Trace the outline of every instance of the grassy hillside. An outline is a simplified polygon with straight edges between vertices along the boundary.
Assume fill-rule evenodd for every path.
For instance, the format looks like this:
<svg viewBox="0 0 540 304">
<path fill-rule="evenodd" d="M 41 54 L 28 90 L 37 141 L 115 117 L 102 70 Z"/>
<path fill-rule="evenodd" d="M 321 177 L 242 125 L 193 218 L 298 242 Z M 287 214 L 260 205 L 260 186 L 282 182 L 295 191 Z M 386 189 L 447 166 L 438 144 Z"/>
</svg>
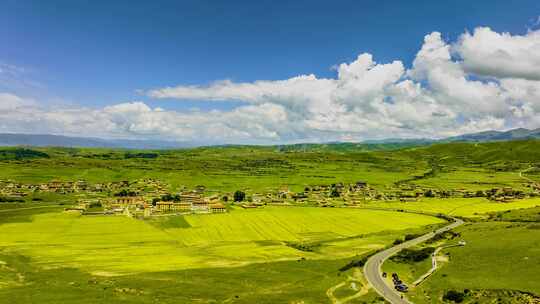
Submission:
<svg viewBox="0 0 540 304">
<path fill-rule="evenodd" d="M 450 256 L 441 269 L 423 285 L 408 294 L 417 303 L 441 303 L 443 296 L 450 290 L 462 293 L 468 289 L 467 301 L 485 303 L 500 298 L 500 303 L 523 303 L 524 293 L 538 294 L 539 237 L 537 223 L 539 198 L 514 199 L 508 202 L 493 202 L 483 197 L 465 198 L 423 198 L 408 202 L 376 200 L 364 201 L 351 208 L 324 208 L 289 206 L 248 209 L 232 206 L 227 214 L 191 215 L 136 219 L 124 216 L 95 216 L 61 211 L 81 198 L 87 198 L 83 192 L 65 194 L 38 192 L 0 204 L 0 303 L 158 303 L 323 303 L 334 297 L 345 299 L 354 296 L 348 303 L 377 303 L 375 292 L 363 290 L 366 285 L 359 266 L 340 272 L 344 265 L 357 265 L 363 256 L 403 238 L 431 231 L 444 222 L 437 218 L 423 215 L 364 209 L 358 207 L 377 207 L 434 212 L 470 218 L 467 225 L 458 229 L 459 237 L 428 244 L 434 246 L 463 239 L 467 241 L 467 246 L 442 250 Z M 26 183 L 40 183 L 57 179 L 65 181 L 86 180 L 90 183 L 153 178 L 163 182 L 171 191 L 203 185 L 207 187 L 206 195 L 243 189 L 262 191 L 286 187 L 299 192 L 309 185 L 327 185 L 338 182 L 351 183 L 361 180 L 380 191 L 389 193 L 405 188 L 483 190 L 508 186 L 520 190 L 530 190 L 532 182 L 540 180 L 540 141 L 515 141 L 479 144 L 457 143 L 410 147 L 396 150 L 373 151 L 352 145 L 273 147 L 234 146 L 158 151 L 59 148 L 5 149 L 0 164 L 0 179 Z M 412 280 L 430 267 L 429 259 L 410 265 L 394 260 L 383 266 L 392 271 L 397 271 L 407 280 Z M 344 202 L 336 200 L 336 206 L 345 206 Z"/>
<path fill-rule="evenodd" d="M 416 296 L 412 297 L 414 303 L 440 303 L 443 295 L 449 290 L 454 290 L 463 293 L 466 289 L 470 291 L 466 298 L 471 299 L 478 298 L 476 303 L 492 303 L 498 299 L 503 303 L 528 303 L 523 293 L 540 294 L 540 286 L 538 282 L 538 265 L 540 265 L 540 234 L 538 225 L 533 224 L 487 223 L 471 225 L 457 230 L 461 234 L 459 238 L 467 241 L 467 246 L 444 249 L 450 260 L 415 292 Z"/>
<path fill-rule="evenodd" d="M 159 155 L 154 158 L 139 158 L 127 157 L 127 151 L 95 149 L 44 149 L 51 157 L 47 159 L 1 162 L 0 167 L 0 178 L 17 180 L 23 182 L 42 182 L 57 178 L 63 180 L 85 179 L 91 182 L 97 182 L 121 180 L 129 180 L 146 177 L 157 178 L 176 187 L 183 185 L 190 187 L 200 184 L 206 185 L 209 189 L 232 190 L 240 187 L 260 190 L 287 185 L 299 190 L 306 184 L 327 184 L 339 181 L 347 181 L 351 182 L 361 179 L 368 180 L 375 185 L 382 186 L 426 170 L 413 160 L 384 154 L 366 153 L 339 153 L 301 152 L 295 153 L 281 152 L 269 147 L 213 147 L 188 150 L 154 151 Z"/>
<path fill-rule="evenodd" d="M 60 148 L 37 148 L 31 150 L 46 154 L 49 158 L 10 158 L 0 163 L 0 179 L 11 179 L 23 182 L 45 182 L 53 179 L 68 180 L 86 179 L 90 182 L 101 182 L 153 177 L 170 184 L 172 189 L 182 186 L 193 187 L 199 184 L 205 185 L 210 189 L 230 191 L 240 188 L 250 188 L 256 191 L 287 186 L 294 190 L 300 190 L 306 185 L 329 184 L 337 182 L 352 182 L 363 180 L 380 189 L 401 181 L 409 181 L 420 185 L 439 188 L 469 187 L 474 190 L 500 186 L 512 186 L 521 187 L 523 181 L 517 173 L 530 167 L 539 167 L 540 141 L 515 141 L 478 144 L 468 143 L 437 144 L 432 146 L 393 151 L 381 151 L 367 152 L 349 149 L 345 152 L 334 151 L 281 151 L 276 147 L 214 147 L 183 150 L 149 151 L 142 152 L 121 150 Z"/>
</svg>

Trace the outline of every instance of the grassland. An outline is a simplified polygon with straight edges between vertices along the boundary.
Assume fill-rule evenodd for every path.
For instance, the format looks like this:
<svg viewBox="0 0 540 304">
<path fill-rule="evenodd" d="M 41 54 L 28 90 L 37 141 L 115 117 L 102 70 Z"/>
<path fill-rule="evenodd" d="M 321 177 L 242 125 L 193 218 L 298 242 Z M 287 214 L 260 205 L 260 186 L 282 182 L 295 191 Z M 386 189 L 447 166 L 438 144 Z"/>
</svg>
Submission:
<svg viewBox="0 0 540 304">
<path fill-rule="evenodd" d="M 51 155 L 47 158 L 37 158 L 0 162 L 0 179 L 11 179 L 23 182 L 33 183 L 50 181 L 51 179 L 70 180 L 84 179 L 92 183 L 108 181 L 131 180 L 150 177 L 162 180 L 175 189 L 181 186 L 193 187 L 201 184 L 212 190 L 232 191 L 240 188 L 261 191 L 286 185 L 297 192 L 309 184 L 327 184 L 339 181 L 353 182 L 360 179 L 370 180 L 374 185 L 383 186 L 397 181 L 425 170 L 412 161 L 398 157 L 392 160 L 393 166 L 385 164 L 390 156 L 375 156 L 370 153 L 353 153 L 349 154 L 308 152 L 290 153 L 276 151 L 276 148 L 260 147 L 217 147 L 189 150 L 161 151 L 156 159 L 126 158 L 125 152 L 96 149 L 42 149 Z"/>
<path fill-rule="evenodd" d="M 34 157 L 3 160 L 0 164 L 0 179 L 9 179 L 30 183 L 45 182 L 53 179 L 66 180 L 84 179 L 92 183 L 135 179 L 149 177 L 160 179 L 175 189 L 181 186 L 193 187 L 201 184 L 212 190 L 231 191 L 241 188 L 257 191 L 288 186 L 295 191 L 302 190 L 304 186 L 363 180 L 375 187 L 382 189 L 404 180 L 436 188 L 461 188 L 474 189 L 509 186 L 521 188 L 524 181 L 518 174 L 523 170 L 537 167 L 540 156 L 540 141 L 521 141 L 517 142 L 474 144 L 444 144 L 393 151 L 361 151 L 326 148 L 322 149 L 283 150 L 278 147 L 239 146 L 200 148 L 187 150 L 153 151 L 158 157 L 152 158 L 139 158 L 127 157 L 136 152 L 103 149 L 51 148 L 35 148 L 36 153 L 45 153 L 48 157 Z M 534 179 L 536 170 L 529 170 L 528 176 Z"/>
<path fill-rule="evenodd" d="M 174 216 L 142 220 L 120 216 L 81 216 L 77 213 L 62 212 L 63 208 L 76 200 L 78 196 L 41 193 L 25 198 L 25 202 L 0 203 L 0 303 L 324 303 L 329 301 L 326 292 L 331 287 L 347 281 L 359 268 L 339 272 L 343 266 L 408 234 L 417 234 L 431 230 L 444 221 L 430 216 L 355 208 L 275 207 L 245 210 L 235 206 L 226 214 Z M 450 189 L 483 190 L 507 186 L 526 191 L 532 182 L 540 180 L 540 141 L 524 141 L 504 143 L 468 144 L 441 144 L 396 150 L 370 151 L 358 150 L 351 146 L 300 146 L 287 149 L 280 147 L 218 147 L 168 151 L 151 151 L 156 157 L 138 157 L 137 151 L 94 149 L 39 148 L 34 152 L 1 152 L 0 179 L 27 183 L 47 182 L 54 179 L 69 181 L 84 179 L 91 183 L 152 178 L 162 181 L 174 192 L 183 186 L 205 185 L 210 193 L 238 190 L 262 191 L 285 187 L 298 192 L 306 186 L 365 181 L 381 192 L 401 184 L 444 190 Z M 458 231 L 468 246 L 443 250 L 451 258 L 427 281 L 408 295 L 417 303 L 440 303 L 442 295 L 449 290 L 471 291 L 467 299 L 481 303 L 498 298 L 513 301 L 520 298 L 504 292 L 527 292 L 539 295 L 540 236 L 537 220 L 540 198 L 527 198 L 504 203 L 497 203 L 479 198 L 423 198 L 416 202 L 363 202 L 360 207 L 390 208 L 433 212 L 469 218 L 469 223 Z M 390 261 L 385 269 L 399 272 L 407 280 L 412 280 L 430 267 L 428 260 L 413 264 L 402 264 Z M 348 303 L 377 302 L 377 296 L 371 290 L 367 295 L 354 299 Z M 336 289 L 336 295 L 345 298 L 355 293 L 350 287 Z M 444 240 L 429 246 L 444 244 Z"/>
<path fill-rule="evenodd" d="M 469 298 L 477 298 L 478 303 L 490 303 L 500 297 L 504 303 L 527 303 L 510 294 L 514 292 L 540 294 L 540 286 L 538 279 L 538 265 L 540 265 L 540 228 L 534 224 L 516 224 L 487 222 L 467 226 L 456 231 L 461 234 L 460 238 L 467 241 L 467 245 L 463 247 L 455 247 L 443 250 L 451 260 L 415 291 L 414 301 L 418 303 L 439 303 L 444 292 L 450 290 L 456 290 L 462 292 L 466 289 L 475 292 Z M 483 296 L 478 295 L 483 292 Z"/>
<path fill-rule="evenodd" d="M 407 297 L 415 303 L 439 303 L 444 302 L 443 295 L 450 291 L 461 293 L 464 297 L 464 303 L 535 303 L 540 300 L 539 293 L 538 266 L 540 262 L 540 225 L 538 221 L 538 207 L 518 209 L 491 213 L 489 217 L 484 217 L 482 221 L 471 222 L 455 230 L 455 234 L 421 246 L 417 249 L 427 246 L 436 247 L 456 244 L 461 240 L 467 241 L 465 246 L 451 247 L 443 249 L 439 254 L 439 269 L 427 280 L 417 287 L 412 287 Z M 431 257 L 419 262 L 399 262 L 389 261 L 385 263 L 383 269 L 389 273 L 394 272 L 398 273 L 409 285 L 429 269 L 431 265 Z"/>
<path fill-rule="evenodd" d="M 207 268 L 145 273 L 111 277 L 97 276 L 71 268 L 51 268 L 47 269 L 37 268 L 26 257 L 0 254 L 0 260 L 5 261 L 11 269 L 0 273 L 0 278 L 10 286 L 0 287 L 0 303 L 142 303 L 238 303 L 242 304 L 261 303 L 301 303 L 312 304 L 329 302 L 325 292 L 328 288 L 342 281 L 350 272 L 341 273 L 338 269 L 350 261 L 346 259 L 290 261 L 273 262 L 252 264 L 233 268 Z M 370 302 L 378 297 L 371 293 L 363 299 Z"/>
</svg>

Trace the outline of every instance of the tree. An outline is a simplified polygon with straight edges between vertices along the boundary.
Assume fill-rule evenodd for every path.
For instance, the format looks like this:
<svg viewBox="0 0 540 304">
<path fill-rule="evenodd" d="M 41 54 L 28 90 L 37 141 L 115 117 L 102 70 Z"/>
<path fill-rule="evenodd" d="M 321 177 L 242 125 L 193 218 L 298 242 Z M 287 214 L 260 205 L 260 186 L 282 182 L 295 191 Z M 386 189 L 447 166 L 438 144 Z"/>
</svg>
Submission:
<svg viewBox="0 0 540 304">
<path fill-rule="evenodd" d="M 163 201 L 167 201 L 180 202 L 180 195 L 176 194 L 172 194 L 168 193 L 164 195 L 162 195 L 160 199 L 156 199 L 159 201 L 159 200 Z"/>
<path fill-rule="evenodd" d="M 335 188 L 333 188 L 330 193 L 330 197 L 339 197 L 340 195 L 339 191 Z"/>
<path fill-rule="evenodd" d="M 228 202 L 228 195 L 227 197 L 226 195 L 222 197 L 222 199 L 224 202 Z"/>
<path fill-rule="evenodd" d="M 245 194 L 243 191 L 237 190 L 234 194 L 234 201 L 236 202 L 240 202 L 244 201 L 246 195 Z"/>
</svg>

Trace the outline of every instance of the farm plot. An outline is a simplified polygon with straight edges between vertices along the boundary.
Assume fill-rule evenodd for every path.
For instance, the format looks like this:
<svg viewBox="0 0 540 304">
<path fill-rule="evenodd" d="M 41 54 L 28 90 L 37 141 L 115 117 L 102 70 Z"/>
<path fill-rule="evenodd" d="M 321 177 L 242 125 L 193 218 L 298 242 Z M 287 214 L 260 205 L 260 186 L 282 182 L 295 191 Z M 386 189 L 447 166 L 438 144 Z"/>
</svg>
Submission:
<svg viewBox="0 0 540 304">
<path fill-rule="evenodd" d="M 394 208 L 429 212 L 442 213 L 449 215 L 471 217 L 483 216 L 490 212 L 510 210 L 540 206 L 540 199 L 536 198 L 517 200 L 510 202 L 493 202 L 483 198 L 461 198 L 433 199 L 424 198 L 416 202 L 379 202 L 366 204 L 367 206 L 374 207 Z"/>
<path fill-rule="evenodd" d="M 302 251 L 286 245 L 285 242 L 307 242 L 333 240 L 382 231 L 407 229 L 440 223 L 439 219 L 427 216 L 380 211 L 318 208 L 284 208 L 277 207 L 257 210 L 235 210 L 229 214 L 188 216 L 184 217 L 191 227 L 183 228 L 159 228 L 144 221 L 118 216 L 103 217 L 81 216 L 75 214 L 53 213 L 35 215 L 32 221 L 1 224 L 3 235 L 0 246 L 6 250 L 27 256 L 43 267 L 73 267 L 96 273 L 122 274 L 128 273 L 222 266 L 237 266 L 251 263 L 303 258 L 318 259 L 333 257 L 320 252 Z M 365 244 L 365 251 L 374 249 L 372 244 Z M 357 253 L 359 249 L 355 248 L 351 255 Z"/>
</svg>

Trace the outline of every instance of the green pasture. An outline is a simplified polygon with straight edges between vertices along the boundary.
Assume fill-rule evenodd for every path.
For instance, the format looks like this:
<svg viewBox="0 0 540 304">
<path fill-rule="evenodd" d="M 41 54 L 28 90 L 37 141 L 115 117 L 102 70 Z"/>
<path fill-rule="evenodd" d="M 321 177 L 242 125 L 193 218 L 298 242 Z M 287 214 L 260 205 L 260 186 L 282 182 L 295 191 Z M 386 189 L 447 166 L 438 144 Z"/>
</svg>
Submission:
<svg viewBox="0 0 540 304">
<path fill-rule="evenodd" d="M 74 149 L 44 148 L 38 149 L 49 154 L 50 158 L 42 158 L 6 161 L 0 162 L 0 179 L 10 179 L 26 183 L 46 182 L 53 179 L 66 180 L 84 179 L 92 183 L 149 178 L 155 178 L 170 185 L 172 190 L 181 186 L 192 187 L 199 185 L 204 185 L 211 190 L 231 191 L 239 189 L 250 189 L 254 191 L 261 191 L 287 186 L 296 191 L 300 191 L 307 185 L 328 184 L 338 182 L 354 182 L 365 179 L 375 186 L 381 187 L 424 171 L 427 167 L 418 162 L 404 157 L 383 152 L 379 154 L 364 152 L 339 153 L 335 152 L 282 152 L 270 147 L 212 147 L 184 150 L 158 151 L 159 157 L 151 159 L 125 158 L 125 151 L 101 149 Z"/>
<path fill-rule="evenodd" d="M 30 259 L 0 251 L 0 259 L 5 266 L 0 273 L 0 303 L 42 303 L 46 304 L 69 303 L 80 303 L 84 304 L 107 303 L 233 303 L 244 304 L 261 303 L 265 304 L 280 303 L 299 303 L 312 304 L 329 303 L 325 292 L 328 288 L 342 282 L 351 271 L 341 273 L 338 269 L 350 262 L 351 259 L 283 261 L 252 264 L 233 268 L 204 268 L 157 272 L 148 272 L 115 277 L 97 276 L 72 268 L 38 268 Z M 359 301 L 349 303 L 379 303 L 373 292 Z"/>
<path fill-rule="evenodd" d="M 491 189 L 492 188 L 513 187 L 514 189 L 525 190 L 526 180 L 519 176 L 519 172 L 511 171 L 504 171 L 500 172 L 485 168 L 471 167 L 456 167 L 451 170 L 438 172 L 433 177 L 416 180 L 414 183 L 423 187 L 435 189 L 466 189 L 471 191 Z"/>
<path fill-rule="evenodd" d="M 142 220 L 120 216 L 82 216 L 77 213 L 62 212 L 63 208 L 76 201 L 79 196 L 35 193 L 25 198 L 25 203 L 0 203 L 0 303 L 319 303 L 328 302 L 327 289 L 343 281 L 350 273 L 337 271 L 352 260 L 389 245 L 406 234 L 421 234 L 445 223 L 438 218 L 415 214 L 354 208 L 274 207 L 251 209 L 232 208 L 230 213 L 222 214 L 163 217 Z M 292 191 L 301 191 L 305 186 L 364 181 L 381 191 L 395 190 L 403 184 L 415 184 L 424 188 L 480 190 L 509 186 L 526 191 L 527 177 L 537 181 L 540 155 L 540 140 L 481 144 L 467 143 L 440 144 L 396 150 L 372 151 L 352 145 L 330 145 L 296 146 L 292 148 L 236 146 L 163 151 L 150 151 L 157 156 L 150 158 L 131 157 L 135 151 L 102 149 L 50 148 L 31 148 L 39 152 L 9 153 L 0 162 L 0 179 L 28 183 L 48 182 L 54 179 L 69 181 L 84 179 L 92 183 L 153 178 L 170 185 L 170 191 L 204 185 L 210 194 L 214 191 L 228 192 L 240 189 L 256 192 L 288 186 Z M 363 207 L 391 208 L 441 213 L 474 219 L 457 230 L 467 242 L 466 246 L 444 250 L 451 259 L 424 284 L 409 294 L 415 303 L 440 303 L 442 294 L 448 290 L 515 290 L 539 294 L 540 236 L 537 220 L 540 197 L 503 203 L 480 198 L 422 199 L 417 202 L 366 202 Z M 430 266 L 427 260 L 412 266 L 389 261 L 385 269 L 402 272 L 410 281 Z M 367 296 L 349 303 L 377 302 L 371 291 Z M 350 291 L 344 287 L 338 291 L 342 297 Z"/>
<path fill-rule="evenodd" d="M 154 178 L 170 185 L 172 192 L 183 186 L 191 188 L 197 185 L 205 185 L 209 190 L 232 191 L 239 189 L 261 191 L 287 186 L 294 191 L 300 191 L 307 185 L 326 185 L 338 182 L 350 183 L 362 180 L 379 189 L 385 189 L 403 181 L 434 189 L 455 189 L 484 190 L 496 187 L 510 186 L 522 190 L 527 180 L 519 176 L 519 172 L 529 169 L 525 175 L 534 179 L 536 165 L 540 156 L 536 151 L 540 150 L 540 141 L 518 141 L 513 142 L 474 144 L 457 143 L 407 148 L 400 150 L 371 151 L 351 145 L 345 149 L 338 145 L 310 146 L 300 149 L 285 149 L 281 147 L 243 146 L 210 147 L 180 150 L 144 151 L 157 157 L 151 158 L 127 157 L 137 151 L 103 149 L 75 148 L 33 148 L 38 155 L 45 153 L 47 157 L 32 157 L 16 159 L 6 159 L 0 162 L 0 179 L 11 179 L 19 182 L 30 183 L 46 182 L 54 179 L 69 180 L 85 179 L 91 183 L 96 183 L 144 178 Z"/>
<path fill-rule="evenodd" d="M 461 291 L 466 289 L 473 290 L 503 291 L 508 290 L 513 291 L 528 292 L 536 295 L 540 294 L 540 279 L 538 275 L 540 271 L 540 228 L 539 224 L 523 223 L 485 222 L 481 223 L 470 224 L 456 230 L 462 235 L 458 238 L 466 241 L 468 245 L 461 247 L 454 247 L 442 250 L 450 256 L 449 262 L 445 265 L 415 291 L 412 300 L 416 303 L 440 303 L 440 298 L 445 290 L 451 289 Z M 499 296 L 489 299 L 480 299 L 477 303 L 493 303 Z M 502 297 L 506 303 L 516 303 Z"/>
<path fill-rule="evenodd" d="M 492 220 L 497 221 L 520 222 L 540 222 L 540 206 L 537 207 L 517 209 L 495 212 L 489 213 L 489 219 Z"/>
</svg>

